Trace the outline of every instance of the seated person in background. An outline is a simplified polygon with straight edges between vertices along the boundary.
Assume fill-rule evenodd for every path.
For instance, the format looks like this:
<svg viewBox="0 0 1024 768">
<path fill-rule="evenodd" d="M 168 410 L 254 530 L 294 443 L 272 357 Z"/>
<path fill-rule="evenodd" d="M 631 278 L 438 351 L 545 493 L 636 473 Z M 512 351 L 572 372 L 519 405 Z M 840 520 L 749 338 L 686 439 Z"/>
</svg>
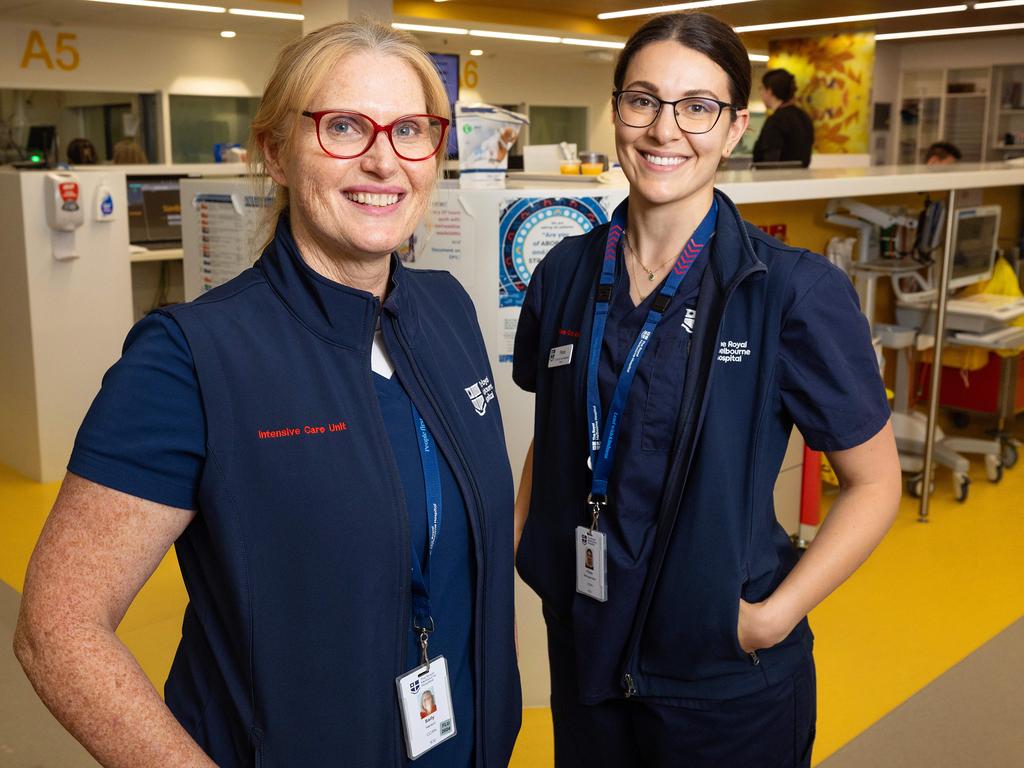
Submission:
<svg viewBox="0 0 1024 768">
<path fill-rule="evenodd" d="M 98 161 L 97 152 L 92 142 L 87 138 L 76 138 L 69 143 L 66 151 L 68 162 L 73 165 L 79 165 L 96 164 Z"/>
<path fill-rule="evenodd" d="M 766 106 L 772 113 L 765 121 L 753 150 L 753 163 L 799 160 L 804 168 L 809 165 L 814 141 L 814 129 L 810 116 L 795 104 L 796 84 L 794 76 L 785 69 L 774 69 L 765 73 L 762 79 L 761 96 Z"/>
<path fill-rule="evenodd" d="M 133 137 L 127 137 L 117 142 L 114 147 L 113 152 L 113 163 L 118 165 L 125 164 L 147 164 L 149 161 L 144 151 Z"/>
<path fill-rule="evenodd" d="M 925 161 L 925 165 L 949 165 L 954 164 L 962 158 L 962 153 L 956 145 L 948 142 L 936 142 L 931 145 L 926 152 Z"/>
</svg>

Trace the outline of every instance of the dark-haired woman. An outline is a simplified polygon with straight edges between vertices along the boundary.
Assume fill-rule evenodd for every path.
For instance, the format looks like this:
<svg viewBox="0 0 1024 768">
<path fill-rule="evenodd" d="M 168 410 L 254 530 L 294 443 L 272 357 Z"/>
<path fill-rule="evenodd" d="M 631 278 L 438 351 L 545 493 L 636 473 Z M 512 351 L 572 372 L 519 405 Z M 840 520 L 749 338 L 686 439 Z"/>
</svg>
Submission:
<svg viewBox="0 0 1024 768">
<path fill-rule="evenodd" d="M 517 508 L 518 571 L 543 600 L 549 642 L 556 766 L 675 766 L 756 767 L 809 765 L 815 720 L 815 679 L 806 614 L 855 570 L 882 538 L 897 511 L 900 477 L 886 399 L 865 321 L 847 277 L 816 254 L 782 245 L 744 222 L 731 200 L 714 189 L 715 170 L 744 134 L 751 74 L 746 51 L 731 28 L 703 13 L 654 18 L 629 40 L 616 67 L 613 98 L 617 152 L 631 189 L 608 225 L 563 241 L 546 256 L 533 275 L 517 331 L 514 372 L 518 385 L 536 393 L 535 439 L 524 469 Z M 842 481 L 842 491 L 812 546 L 799 562 L 773 511 L 772 491 L 794 423 L 812 447 L 826 451 Z"/>
<path fill-rule="evenodd" d="M 811 118 L 795 104 L 796 88 L 795 77 L 785 69 L 774 69 L 765 73 L 762 79 L 762 98 L 766 107 L 773 112 L 766 120 L 755 144 L 753 152 L 753 163 L 798 161 L 805 167 L 809 166 L 814 140 L 814 130 Z"/>
</svg>

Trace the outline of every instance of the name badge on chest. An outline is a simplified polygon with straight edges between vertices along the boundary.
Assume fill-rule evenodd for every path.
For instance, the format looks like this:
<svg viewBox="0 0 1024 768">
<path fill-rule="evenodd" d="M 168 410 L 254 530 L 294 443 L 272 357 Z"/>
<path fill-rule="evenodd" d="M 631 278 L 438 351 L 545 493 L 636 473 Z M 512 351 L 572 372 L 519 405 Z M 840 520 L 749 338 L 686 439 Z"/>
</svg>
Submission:
<svg viewBox="0 0 1024 768">
<path fill-rule="evenodd" d="M 576 531 L 576 591 L 600 602 L 607 602 L 607 567 L 606 538 L 605 534 L 585 526 L 577 526 Z"/>
<path fill-rule="evenodd" d="M 548 361 L 548 368 L 559 367 L 569 365 L 572 359 L 574 344 L 567 344 L 557 347 L 551 348 Z"/>
<path fill-rule="evenodd" d="M 439 656 L 396 679 L 404 732 L 409 760 L 414 760 L 433 748 L 456 735 L 455 719 L 446 660 L 443 656 Z"/>
</svg>

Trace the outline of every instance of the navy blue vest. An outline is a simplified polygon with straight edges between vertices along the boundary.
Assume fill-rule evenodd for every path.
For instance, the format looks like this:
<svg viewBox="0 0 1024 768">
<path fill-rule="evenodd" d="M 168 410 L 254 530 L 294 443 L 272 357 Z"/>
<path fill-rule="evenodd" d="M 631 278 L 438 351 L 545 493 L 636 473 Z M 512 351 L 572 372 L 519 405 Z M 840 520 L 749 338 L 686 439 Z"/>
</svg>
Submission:
<svg viewBox="0 0 1024 768">
<path fill-rule="evenodd" d="M 471 301 L 450 274 L 406 269 L 395 260 L 389 294 L 383 305 L 369 294 L 326 280 L 305 266 L 282 220 L 276 237 L 253 268 L 192 303 L 165 310 L 181 327 L 193 354 L 207 425 L 207 458 L 198 496 L 199 514 L 175 545 L 189 595 L 181 643 L 166 688 L 166 702 L 191 734 L 221 766 L 392 766 L 406 763 L 396 702 L 395 677 L 404 672 L 410 618 L 410 543 L 403 493 L 371 378 L 370 343 L 378 319 L 398 373 L 450 463 L 465 500 L 475 546 L 476 568 L 474 673 L 476 696 L 476 765 L 506 766 L 520 724 L 521 702 L 513 639 L 512 480 L 490 368 Z"/>
</svg>

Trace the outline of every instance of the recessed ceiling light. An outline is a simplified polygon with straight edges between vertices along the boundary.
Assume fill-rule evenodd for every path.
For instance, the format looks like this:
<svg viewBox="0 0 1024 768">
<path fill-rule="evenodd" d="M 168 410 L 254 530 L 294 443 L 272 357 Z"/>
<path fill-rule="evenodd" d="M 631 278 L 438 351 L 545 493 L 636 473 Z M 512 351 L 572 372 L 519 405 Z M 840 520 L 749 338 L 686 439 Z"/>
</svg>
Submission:
<svg viewBox="0 0 1024 768">
<path fill-rule="evenodd" d="M 400 23 L 394 22 L 391 26 L 397 29 L 416 32 L 424 32 L 459 35 L 466 35 L 470 32 L 464 28 L 404 23 Z"/>
<path fill-rule="evenodd" d="M 1024 23 L 999 24 L 940 29 L 893 33 L 876 34 L 875 39 L 880 41 L 902 39 L 942 36 L 977 33 L 1007 31 L 1024 29 Z"/>
<path fill-rule="evenodd" d="M 618 42 L 602 40 L 594 40 L 570 38 L 562 38 L 561 41 L 563 44 L 580 46 L 605 48 L 622 49 L 626 46 L 624 42 Z"/>
<path fill-rule="evenodd" d="M 531 42 L 550 43 L 560 43 L 562 38 L 554 36 L 526 34 L 473 29 L 469 31 L 470 36 Z"/>
<path fill-rule="evenodd" d="M 177 10 L 213 13 L 225 13 L 227 9 L 223 7 L 173 2 L 165 2 L 161 0 L 90 0 L 90 1 L 103 3 Z"/>
<path fill-rule="evenodd" d="M 651 15 L 670 12 L 744 3 L 758 1 L 756 0 L 699 0 L 692 2 L 685 2 L 676 4 L 619 11 L 598 13 L 597 19 L 604 20 L 643 15 Z"/>
<path fill-rule="evenodd" d="M 471 50 L 470 51 L 470 55 L 475 56 L 482 56 L 484 52 L 482 49 L 473 49 Z"/>
<path fill-rule="evenodd" d="M 245 9 L 242 8 L 229 8 L 228 13 L 236 15 L 267 18 L 288 20 L 303 21 L 305 17 L 303 14 Z"/>
<path fill-rule="evenodd" d="M 968 5 L 964 4 L 905 10 L 812 19 L 796 20 L 791 21 L 734 27 L 735 32 L 740 33 L 786 29 L 800 27 L 817 26 L 866 21 L 960 12 L 968 10 Z"/>
<path fill-rule="evenodd" d="M 769 56 L 766 54 L 748 53 L 748 57 L 750 61 L 759 62 L 766 62 L 769 60 Z"/>
<path fill-rule="evenodd" d="M 225 30 L 220 32 L 220 37 L 227 39 L 236 38 L 236 32 L 231 30 Z"/>
</svg>

